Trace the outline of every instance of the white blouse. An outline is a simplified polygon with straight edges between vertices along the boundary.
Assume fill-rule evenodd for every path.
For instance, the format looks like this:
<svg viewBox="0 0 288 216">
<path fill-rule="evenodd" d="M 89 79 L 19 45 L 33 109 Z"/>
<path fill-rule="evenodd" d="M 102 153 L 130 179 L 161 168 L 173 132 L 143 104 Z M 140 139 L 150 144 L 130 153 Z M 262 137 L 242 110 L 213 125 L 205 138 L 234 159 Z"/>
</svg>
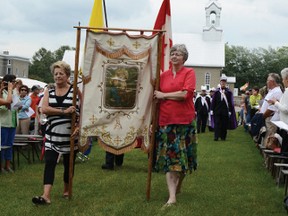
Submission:
<svg viewBox="0 0 288 216">
<path fill-rule="evenodd" d="M 287 125 L 288 123 L 288 88 L 286 88 L 284 92 L 284 93 L 280 99 L 279 103 L 277 100 L 275 103 L 275 105 L 278 109 L 280 113 L 279 112 L 280 117 L 280 121 L 282 121 L 286 123 Z"/>
</svg>

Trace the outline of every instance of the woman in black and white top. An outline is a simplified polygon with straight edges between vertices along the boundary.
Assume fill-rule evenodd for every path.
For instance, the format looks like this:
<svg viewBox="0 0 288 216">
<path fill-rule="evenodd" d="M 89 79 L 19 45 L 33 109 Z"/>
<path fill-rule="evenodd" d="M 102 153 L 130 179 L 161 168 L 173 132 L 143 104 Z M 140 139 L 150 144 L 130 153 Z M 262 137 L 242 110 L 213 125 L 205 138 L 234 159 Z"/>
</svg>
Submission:
<svg viewBox="0 0 288 216">
<path fill-rule="evenodd" d="M 46 90 L 44 94 L 42 109 L 43 114 L 47 115 L 48 122 L 45 135 L 45 158 L 44 181 L 44 193 L 40 196 L 33 197 L 32 202 L 35 204 L 51 204 L 51 199 L 50 194 L 53 184 L 56 165 L 59 154 L 63 155 L 64 175 L 64 188 L 63 197 L 68 197 L 69 171 L 70 143 L 70 137 L 76 137 L 79 130 L 77 126 L 72 134 L 71 127 L 72 115 L 74 112 L 79 113 L 79 99 L 81 95 L 80 91 L 78 90 L 76 107 L 72 105 L 73 99 L 73 87 L 69 82 L 71 70 L 70 66 L 66 63 L 62 61 L 58 61 L 51 66 L 51 71 L 54 77 L 55 85 L 55 89 Z M 74 150 L 77 151 L 77 139 L 75 139 L 75 146 Z"/>
</svg>

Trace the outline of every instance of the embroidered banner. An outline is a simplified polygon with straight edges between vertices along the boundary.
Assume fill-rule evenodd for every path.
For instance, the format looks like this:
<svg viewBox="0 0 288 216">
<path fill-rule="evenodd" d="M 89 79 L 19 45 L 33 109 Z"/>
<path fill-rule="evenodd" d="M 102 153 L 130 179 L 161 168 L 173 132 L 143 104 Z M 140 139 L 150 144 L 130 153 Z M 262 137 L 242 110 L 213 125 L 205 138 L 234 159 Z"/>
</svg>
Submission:
<svg viewBox="0 0 288 216">
<path fill-rule="evenodd" d="M 149 130 L 152 120 L 153 81 L 157 70 L 158 35 L 149 36 L 141 35 L 130 35 L 126 33 L 96 32 L 87 31 L 86 46 L 83 75 L 84 84 L 83 89 L 83 98 L 81 112 L 80 143 L 81 147 L 85 145 L 89 136 L 97 136 L 99 144 L 107 151 L 117 154 L 121 154 L 133 148 L 137 145 L 137 140 L 141 141 L 142 145 L 146 150 L 149 146 Z"/>
</svg>

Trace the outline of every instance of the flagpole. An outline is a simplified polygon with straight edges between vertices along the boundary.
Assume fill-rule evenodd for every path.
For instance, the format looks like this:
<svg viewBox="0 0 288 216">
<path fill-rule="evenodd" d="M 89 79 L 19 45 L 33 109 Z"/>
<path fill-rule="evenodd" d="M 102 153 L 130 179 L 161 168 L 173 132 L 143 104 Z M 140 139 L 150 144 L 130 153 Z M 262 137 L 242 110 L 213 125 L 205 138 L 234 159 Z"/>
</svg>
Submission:
<svg viewBox="0 0 288 216">
<path fill-rule="evenodd" d="M 152 131 L 151 142 L 149 146 L 149 152 L 148 171 L 147 183 L 146 192 L 146 199 L 150 201 L 151 187 L 152 167 L 153 163 L 153 159 L 155 144 L 156 139 L 155 136 L 156 135 L 155 132 L 157 128 L 158 124 L 159 104 L 155 99 L 154 102 L 152 110 L 153 115 L 152 120 Z M 158 47 L 157 66 L 156 81 L 155 85 L 154 90 L 159 90 L 160 80 L 161 61 L 162 53 L 162 49 L 163 31 L 159 32 Z"/>
<path fill-rule="evenodd" d="M 78 76 L 79 60 L 80 46 L 81 30 L 80 26 L 77 27 L 76 42 L 75 61 L 74 69 L 74 73 L 73 92 L 73 98 L 72 105 L 76 107 L 76 102 L 78 91 L 77 83 L 78 81 Z M 74 137 L 72 138 L 70 138 L 70 149 L 69 168 L 69 184 L 68 188 L 69 194 L 69 201 L 72 197 L 72 186 L 73 182 L 74 164 L 74 148 L 75 146 Z M 73 133 L 75 129 L 76 117 L 76 112 L 72 114 L 71 126 L 71 130 L 72 132 Z"/>
<path fill-rule="evenodd" d="M 107 16 L 106 5 L 105 0 L 103 0 L 103 5 L 105 20 L 105 24 L 108 29 L 108 21 Z"/>
</svg>

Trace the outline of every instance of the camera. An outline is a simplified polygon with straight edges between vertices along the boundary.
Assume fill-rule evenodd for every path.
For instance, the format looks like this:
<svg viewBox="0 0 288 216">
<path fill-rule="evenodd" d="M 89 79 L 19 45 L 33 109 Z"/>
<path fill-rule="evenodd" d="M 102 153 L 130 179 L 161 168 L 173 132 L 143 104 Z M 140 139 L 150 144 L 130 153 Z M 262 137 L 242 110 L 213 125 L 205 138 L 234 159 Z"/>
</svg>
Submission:
<svg viewBox="0 0 288 216">
<path fill-rule="evenodd" d="M 8 90 L 8 82 L 6 81 L 2 81 L 3 85 L 5 90 Z"/>
</svg>

